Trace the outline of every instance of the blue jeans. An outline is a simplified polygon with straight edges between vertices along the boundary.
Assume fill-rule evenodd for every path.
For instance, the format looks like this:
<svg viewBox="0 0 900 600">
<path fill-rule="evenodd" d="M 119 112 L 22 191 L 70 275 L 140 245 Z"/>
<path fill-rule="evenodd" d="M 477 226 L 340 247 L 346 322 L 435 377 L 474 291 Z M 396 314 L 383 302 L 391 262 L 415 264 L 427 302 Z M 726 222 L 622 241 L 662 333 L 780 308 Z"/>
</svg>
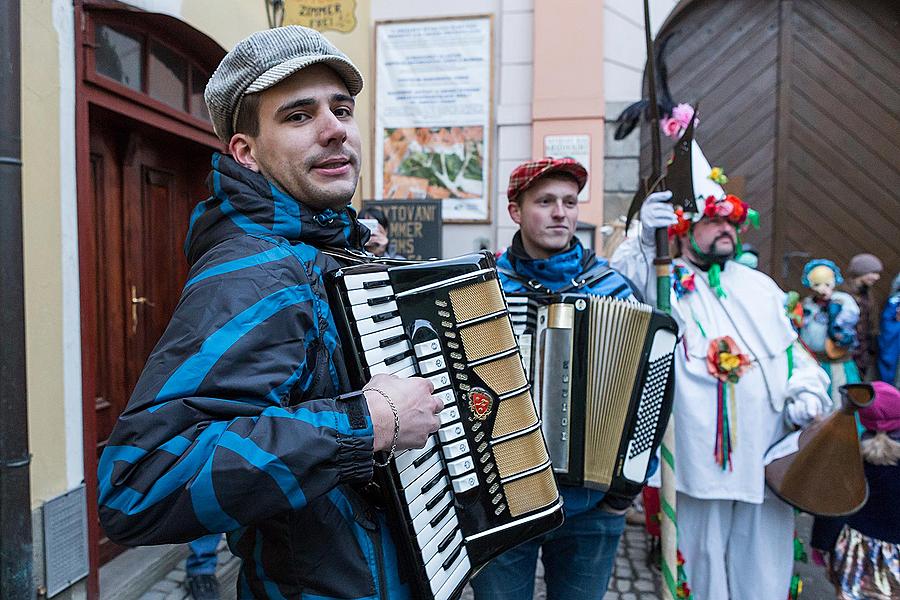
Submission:
<svg viewBox="0 0 900 600">
<path fill-rule="evenodd" d="M 190 553 L 187 558 L 185 567 L 187 577 L 191 577 L 199 575 L 210 575 L 215 574 L 217 563 L 216 549 L 222 534 L 211 534 L 197 539 L 189 543 Z"/>
<path fill-rule="evenodd" d="M 614 564 L 617 546 L 625 525 L 624 515 L 614 515 L 596 508 L 571 516 L 567 516 L 564 525 L 555 531 L 517 547 L 497 557 L 471 582 L 477 600 L 530 600 L 534 594 L 535 573 L 539 549 L 543 549 L 541 559 L 544 566 L 548 600 L 601 600 L 606 593 Z"/>
</svg>

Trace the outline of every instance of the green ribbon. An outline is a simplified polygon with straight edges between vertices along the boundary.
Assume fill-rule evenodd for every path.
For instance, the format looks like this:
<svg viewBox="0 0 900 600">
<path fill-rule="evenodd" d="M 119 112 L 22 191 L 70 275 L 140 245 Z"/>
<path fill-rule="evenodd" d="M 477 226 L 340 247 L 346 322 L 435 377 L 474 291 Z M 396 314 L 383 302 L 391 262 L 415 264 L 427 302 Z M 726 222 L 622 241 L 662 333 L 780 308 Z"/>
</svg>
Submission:
<svg viewBox="0 0 900 600">
<path fill-rule="evenodd" d="M 752 226 L 756 229 L 760 229 L 760 220 L 758 211 L 748 207 L 747 212 L 747 219 Z"/>
<path fill-rule="evenodd" d="M 721 275 L 722 267 L 717 261 L 710 266 L 708 273 L 708 278 L 709 284 L 719 298 L 724 298 L 728 296 L 721 286 Z"/>
</svg>

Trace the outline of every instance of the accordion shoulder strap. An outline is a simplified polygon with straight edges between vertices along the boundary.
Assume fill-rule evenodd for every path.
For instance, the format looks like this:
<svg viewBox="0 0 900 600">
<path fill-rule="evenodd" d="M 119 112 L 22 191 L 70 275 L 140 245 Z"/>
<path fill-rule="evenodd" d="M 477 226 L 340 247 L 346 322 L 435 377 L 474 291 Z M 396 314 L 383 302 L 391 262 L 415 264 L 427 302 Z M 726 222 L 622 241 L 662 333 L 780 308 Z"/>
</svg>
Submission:
<svg viewBox="0 0 900 600">
<path fill-rule="evenodd" d="M 591 286 L 607 276 L 613 272 L 611 267 L 598 261 L 592 266 L 581 274 L 569 284 L 555 291 L 550 289 L 534 279 L 529 279 L 514 271 L 503 267 L 497 267 L 497 271 L 501 274 L 526 286 L 530 291 L 542 293 L 566 293 L 575 291 L 585 286 Z"/>
</svg>

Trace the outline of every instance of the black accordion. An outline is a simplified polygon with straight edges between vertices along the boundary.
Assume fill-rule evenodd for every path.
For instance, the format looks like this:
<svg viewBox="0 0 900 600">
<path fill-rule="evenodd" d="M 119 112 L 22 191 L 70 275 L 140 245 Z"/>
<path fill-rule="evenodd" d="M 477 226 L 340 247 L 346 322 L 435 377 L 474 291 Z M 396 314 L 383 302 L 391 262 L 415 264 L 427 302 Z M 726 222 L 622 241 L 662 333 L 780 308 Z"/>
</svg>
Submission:
<svg viewBox="0 0 900 600">
<path fill-rule="evenodd" d="M 329 301 L 339 332 L 351 381 L 357 390 L 378 373 L 430 378 L 445 407 L 440 415 L 441 427 L 421 450 L 406 450 L 377 473 L 378 482 L 386 491 L 389 517 L 400 555 L 401 574 L 412 583 L 414 597 L 441 600 L 458 598 L 468 580 L 492 558 L 519 544 L 558 527 L 563 522 L 562 504 L 550 460 L 491 255 L 486 253 L 424 263 L 358 262 L 325 275 Z"/>
<path fill-rule="evenodd" d="M 510 313 L 526 367 L 556 475 L 560 484 L 588 487 L 627 497 L 637 494 L 646 479 L 651 459 L 660 442 L 672 410 L 674 352 L 677 341 L 677 325 L 671 317 L 647 305 L 633 301 L 571 293 L 556 295 L 523 293 L 506 295 Z"/>
</svg>

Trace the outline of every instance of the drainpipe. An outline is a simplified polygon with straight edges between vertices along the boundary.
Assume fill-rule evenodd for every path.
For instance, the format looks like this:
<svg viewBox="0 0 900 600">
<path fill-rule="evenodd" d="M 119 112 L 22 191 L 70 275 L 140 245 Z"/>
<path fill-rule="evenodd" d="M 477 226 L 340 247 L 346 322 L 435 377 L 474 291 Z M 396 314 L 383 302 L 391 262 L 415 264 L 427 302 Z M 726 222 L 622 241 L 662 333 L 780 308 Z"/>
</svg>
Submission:
<svg viewBox="0 0 900 600">
<path fill-rule="evenodd" d="M 33 598 L 32 531 L 30 499 L 30 456 L 28 447 L 25 348 L 23 246 L 22 212 L 20 90 L 20 0 L 0 1 L 0 87 L 4 96 L 0 106 L 0 598 Z"/>
</svg>

